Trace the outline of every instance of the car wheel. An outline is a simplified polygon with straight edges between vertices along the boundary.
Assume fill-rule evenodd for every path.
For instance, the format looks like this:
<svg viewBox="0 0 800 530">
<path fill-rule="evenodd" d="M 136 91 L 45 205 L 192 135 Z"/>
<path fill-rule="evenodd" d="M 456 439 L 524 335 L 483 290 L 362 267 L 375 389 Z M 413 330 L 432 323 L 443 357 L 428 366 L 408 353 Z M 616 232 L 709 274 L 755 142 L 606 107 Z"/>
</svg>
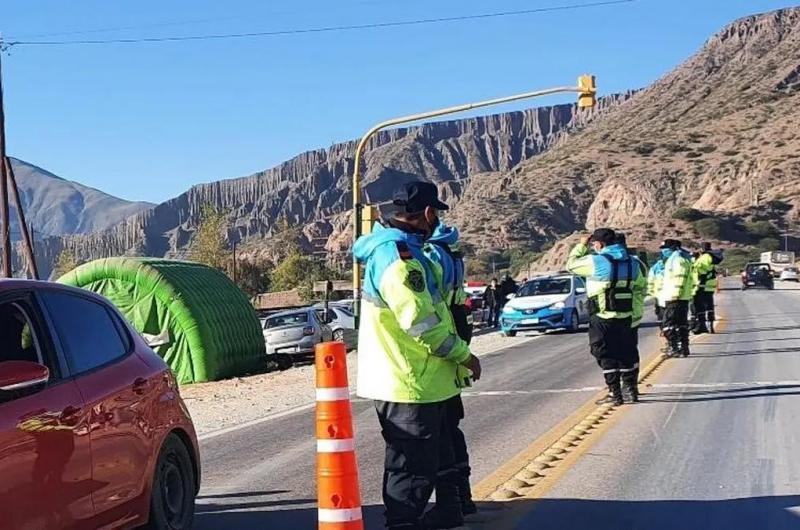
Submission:
<svg viewBox="0 0 800 530">
<path fill-rule="evenodd" d="M 292 357 L 286 354 L 276 354 L 276 361 L 279 369 L 284 370 L 288 369 L 292 367 L 294 363 Z"/>
<path fill-rule="evenodd" d="M 502 332 L 505 337 L 514 337 L 518 334 L 516 333 L 518 332 L 511 330 L 507 331 L 504 331 Z"/>
<path fill-rule="evenodd" d="M 580 324 L 579 317 L 577 311 L 573 310 L 572 312 L 570 325 L 568 330 L 572 333 L 577 333 L 580 329 Z"/>
<path fill-rule="evenodd" d="M 149 522 L 144 528 L 150 530 L 186 530 L 191 528 L 195 511 L 196 479 L 191 458 L 185 445 L 176 435 L 170 434 L 161 449 L 155 469 L 151 497 Z"/>
<path fill-rule="evenodd" d="M 332 338 L 333 336 L 333 341 L 340 342 L 344 342 L 344 330 L 342 329 L 338 329 L 333 332 Z"/>
</svg>

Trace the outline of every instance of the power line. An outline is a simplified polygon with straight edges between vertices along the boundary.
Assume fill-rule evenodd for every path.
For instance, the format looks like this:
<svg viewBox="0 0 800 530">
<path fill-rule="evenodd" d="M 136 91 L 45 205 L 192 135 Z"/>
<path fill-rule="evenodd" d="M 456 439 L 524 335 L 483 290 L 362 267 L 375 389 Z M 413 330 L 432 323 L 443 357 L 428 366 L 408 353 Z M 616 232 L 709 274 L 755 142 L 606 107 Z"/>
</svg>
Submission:
<svg viewBox="0 0 800 530">
<path fill-rule="evenodd" d="M 136 38 L 61 40 L 10 40 L 5 42 L 5 46 L 36 46 L 128 44 L 212 40 L 252 38 L 351 31 L 432 24 L 527 15 L 548 12 L 575 10 L 631 3 L 637 0 L 609 0 L 521 10 L 493 12 L 478 14 L 399 21 L 307 28 L 300 28 L 257 32 L 177 36 L 151 37 Z M 4 45 L 0 41 L 0 48 Z"/>
</svg>

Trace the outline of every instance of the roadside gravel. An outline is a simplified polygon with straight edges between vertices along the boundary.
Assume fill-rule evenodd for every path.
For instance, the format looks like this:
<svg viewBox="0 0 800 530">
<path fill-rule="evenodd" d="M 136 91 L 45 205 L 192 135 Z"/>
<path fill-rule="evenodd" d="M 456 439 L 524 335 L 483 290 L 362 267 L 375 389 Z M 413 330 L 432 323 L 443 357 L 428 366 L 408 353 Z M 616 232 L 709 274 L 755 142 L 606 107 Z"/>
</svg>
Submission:
<svg viewBox="0 0 800 530">
<path fill-rule="evenodd" d="M 190 412 L 199 435 L 237 425 L 312 403 L 315 398 L 314 365 L 308 364 L 286 370 L 213 382 L 188 385 L 181 387 L 181 394 Z M 478 332 L 472 341 L 471 350 L 479 357 L 502 349 L 532 340 L 531 337 L 521 336 L 510 338 L 503 337 L 497 332 Z M 348 369 L 351 389 L 355 390 L 357 351 L 348 353 Z"/>
</svg>

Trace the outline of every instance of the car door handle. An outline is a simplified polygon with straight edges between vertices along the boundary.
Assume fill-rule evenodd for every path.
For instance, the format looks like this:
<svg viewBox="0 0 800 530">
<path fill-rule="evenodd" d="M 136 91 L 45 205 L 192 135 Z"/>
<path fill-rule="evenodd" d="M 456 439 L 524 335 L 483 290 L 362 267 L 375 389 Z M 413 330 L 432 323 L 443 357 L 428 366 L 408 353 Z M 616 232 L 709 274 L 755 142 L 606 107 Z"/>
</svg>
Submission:
<svg viewBox="0 0 800 530">
<path fill-rule="evenodd" d="M 132 386 L 134 393 L 140 395 L 144 394 L 147 390 L 149 386 L 148 380 L 144 378 L 140 377 L 134 381 Z"/>
</svg>

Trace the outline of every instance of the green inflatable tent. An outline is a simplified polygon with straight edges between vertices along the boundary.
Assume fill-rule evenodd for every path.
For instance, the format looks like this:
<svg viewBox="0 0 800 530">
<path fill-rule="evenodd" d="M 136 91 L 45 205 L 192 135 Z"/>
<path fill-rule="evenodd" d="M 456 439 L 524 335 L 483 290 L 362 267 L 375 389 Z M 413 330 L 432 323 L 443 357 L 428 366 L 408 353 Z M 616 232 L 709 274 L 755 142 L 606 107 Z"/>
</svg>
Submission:
<svg viewBox="0 0 800 530">
<path fill-rule="evenodd" d="M 257 370 L 264 364 L 266 356 L 264 339 L 257 315 L 243 292 L 222 272 L 197 263 L 162 259 L 121 257 L 96 260 L 83 265 L 61 277 L 58 282 L 94 291 L 108 298 L 134 326 L 141 333 L 150 340 L 154 350 L 165 359 L 176 375 L 180 383 L 202 382 L 240 375 Z"/>
</svg>

